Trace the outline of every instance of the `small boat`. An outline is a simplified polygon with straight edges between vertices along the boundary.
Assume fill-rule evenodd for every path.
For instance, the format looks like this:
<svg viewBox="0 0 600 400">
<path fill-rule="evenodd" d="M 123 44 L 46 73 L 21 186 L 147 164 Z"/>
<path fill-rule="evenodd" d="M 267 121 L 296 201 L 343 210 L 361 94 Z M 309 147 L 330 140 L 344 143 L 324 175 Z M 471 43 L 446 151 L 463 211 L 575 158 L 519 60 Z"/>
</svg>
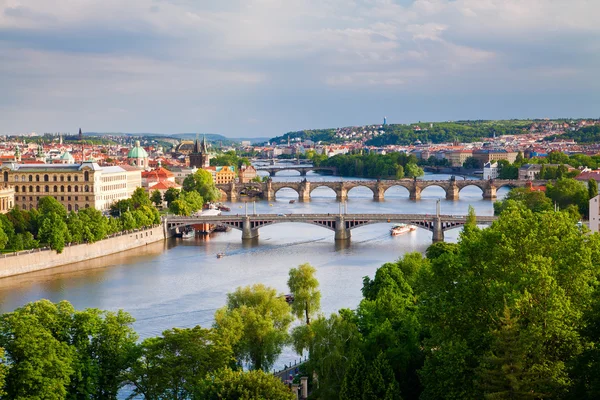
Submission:
<svg viewBox="0 0 600 400">
<path fill-rule="evenodd" d="M 190 239 L 195 237 L 195 231 L 192 227 L 191 229 L 187 230 L 182 233 L 182 238 L 185 239 Z"/>
<path fill-rule="evenodd" d="M 404 234 L 410 232 L 417 230 L 416 226 L 412 225 L 404 224 L 396 224 L 390 229 L 390 233 L 392 236 L 396 236 Z"/>
<path fill-rule="evenodd" d="M 289 204 L 294 204 L 295 202 L 295 200 L 293 199 L 289 201 Z"/>
<path fill-rule="evenodd" d="M 217 232 L 227 232 L 231 231 L 231 227 L 228 226 L 223 224 L 219 224 L 215 226 L 214 231 Z"/>
<path fill-rule="evenodd" d="M 225 255 L 225 253 L 221 252 L 219 253 L 217 253 L 216 257 L 219 258 L 223 258 Z"/>
<path fill-rule="evenodd" d="M 221 211 L 227 211 L 225 212 L 231 211 L 230 207 L 223 205 L 219 205 L 218 204 L 217 209 Z"/>
</svg>

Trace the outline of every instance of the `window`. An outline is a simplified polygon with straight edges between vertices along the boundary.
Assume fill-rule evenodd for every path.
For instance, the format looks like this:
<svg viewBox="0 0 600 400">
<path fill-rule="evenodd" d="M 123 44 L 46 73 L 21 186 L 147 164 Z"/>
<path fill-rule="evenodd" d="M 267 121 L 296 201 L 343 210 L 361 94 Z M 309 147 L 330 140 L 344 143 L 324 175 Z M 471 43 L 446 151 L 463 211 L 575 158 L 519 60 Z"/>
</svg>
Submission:
<svg viewBox="0 0 600 400">
<path fill-rule="evenodd" d="M 60 189 L 61 192 L 64 192 L 65 191 L 64 186 L 61 186 Z"/>
<path fill-rule="evenodd" d="M 58 178 L 57 177 L 55 174 L 53 177 L 53 181 L 56 182 Z"/>
<path fill-rule="evenodd" d="M 45 187 L 45 191 L 47 194 L 50 190 L 49 191 L 49 186 L 46 185 Z"/>
<path fill-rule="evenodd" d="M 36 175 L 36 182 L 39 182 L 40 180 L 40 176 L 38 175 Z"/>
<path fill-rule="evenodd" d="M 60 180 L 62 183 L 64 181 L 64 177 L 65 176 L 61 175 Z"/>
<path fill-rule="evenodd" d="M 67 192 L 71 192 L 71 187 L 70 184 L 67 188 Z"/>
<path fill-rule="evenodd" d="M 70 203 L 67 208 L 69 212 L 72 211 L 72 206 Z"/>
<path fill-rule="evenodd" d="M 39 193 L 40 191 L 40 187 L 38 186 L 36 186 L 36 193 Z"/>
<path fill-rule="evenodd" d="M 71 201 L 71 196 L 68 196 L 67 200 L 70 201 Z"/>
<path fill-rule="evenodd" d="M 78 182 L 78 176 L 76 176 L 78 175 L 74 176 L 74 181 L 77 182 Z"/>
<path fill-rule="evenodd" d="M 79 211 L 79 207 L 78 204 L 75 204 L 75 211 Z"/>
<path fill-rule="evenodd" d="M 71 181 L 71 177 L 69 174 L 67 177 L 67 181 L 71 182 L 69 181 Z"/>
<path fill-rule="evenodd" d="M 22 192 L 26 192 L 26 186 L 22 186 Z"/>
<path fill-rule="evenodd" d="M 46 173 L 44 176 L 44 181 L 47 182 L 49 181 L 49 177 Z"/>
<path fill-rule="evenodd" d="M 74 191 L 77 192 L 79 191 L 79 187 L 77 186 L 78 185 L 74 186 Z"/>
<path fill-rule="evenodd" d="M 87 185 L 85 185 L 85 192 L 89 192 L 89 186 Z"/>
<path fill-rule="evenodd" d="M 84 174 L 84 179 L 86 182 L 89 181 L 89 171 L 85 171 Z"/>
<path fill-rule="evenodd" d="M 17 186 L 15 186 L 15 192 L 19 192 L 19 187 Z"/>
<path fill-rule="evenodd" d="M 33 176 L 31 175 L 29 175 L 29 182 L 32 182 L 33 180 Z"/>
<path fill-rule="evenodd" d="M 8 173 L 6 170 L 3 174 L 4 178 L 4 182 L 8 182 L 9 178 L 8 177 Z"/>
<path fill-rule="evenodd" d="M 29 186 L 29 191 L 30 193 L 33 192 L 33 186 Z"/>
<path fill-rule="evenodd" d="M 86 203 L 85 208 L 89 208 L 89 204 L 87 204 Z"/>
<path fill-rule="evenodd" d="M 58 190 L 58 188 L 55 184 L 54 189 L 55 194 Z"/>
</svg>

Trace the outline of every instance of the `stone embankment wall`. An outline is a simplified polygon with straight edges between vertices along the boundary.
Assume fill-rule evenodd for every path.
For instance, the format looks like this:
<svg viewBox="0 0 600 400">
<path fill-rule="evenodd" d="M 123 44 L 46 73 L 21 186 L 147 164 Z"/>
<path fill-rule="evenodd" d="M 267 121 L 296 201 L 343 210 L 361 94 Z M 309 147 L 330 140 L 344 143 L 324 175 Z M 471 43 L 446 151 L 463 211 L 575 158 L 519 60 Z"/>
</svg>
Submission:
<svg viewBox="0 0 600 400">
<path fill-rule="evenodd" d="M 61 254 L 49 249 L 38 249 L 9 254 L 0 255 L 0 278 L 12 276 L 42 270 L 101 257 L 136 248 L 165 239 L 167 234 L 163 224 L 149 229 L 124 232 L 91 244 L 82 244 L 66 246 Z"/>
</svg>

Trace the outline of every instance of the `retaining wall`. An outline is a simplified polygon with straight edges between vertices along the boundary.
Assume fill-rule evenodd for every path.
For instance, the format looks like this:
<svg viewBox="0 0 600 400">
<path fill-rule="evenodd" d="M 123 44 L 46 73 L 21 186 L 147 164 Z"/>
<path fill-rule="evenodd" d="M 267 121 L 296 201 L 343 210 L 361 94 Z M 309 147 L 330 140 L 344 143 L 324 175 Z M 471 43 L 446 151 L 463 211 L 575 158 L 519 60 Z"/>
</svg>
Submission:
<svg viewBox="0 0 600 400">
<path fill-rule="evenodd" d="M 161 225 L 149 229 L 132 231 L 120 233 L 115 236 L 90 244 L 81 244 L 70 246 L 66 246 L 61 254 L 57 254 L 54 250 L 46 249 L 38 249 L 11 254 L 0 255 L 0 278 L 12 276 L 42 270 L 110 255 L 166 239 L 165 228 Z"/>
</svg>

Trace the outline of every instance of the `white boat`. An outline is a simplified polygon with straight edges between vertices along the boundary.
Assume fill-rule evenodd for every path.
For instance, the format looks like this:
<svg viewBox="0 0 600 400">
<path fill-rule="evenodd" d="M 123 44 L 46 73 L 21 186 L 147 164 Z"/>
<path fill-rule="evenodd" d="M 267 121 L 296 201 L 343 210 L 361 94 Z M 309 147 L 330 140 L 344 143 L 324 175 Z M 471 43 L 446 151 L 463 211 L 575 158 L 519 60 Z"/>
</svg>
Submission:
<svg viewBox="0 0 600 400">
<path fill-rule="evenodd" d="M 390 229 L 390 233 L 392 236 L 396 236 L 404 234 L 410 232 L 417 230 L 416 226 L 412 225 L 404 224 L 396 224 Z"/>
<path fill-rule="evenodd" d="M 217 258 L 223 258 L 225 255 L 225 253 L 219 252 L 221 253 L 217 253 Z"/>
<path fill-rule="evenodd" d="M 182 238 L 185 239 L 190 239 L 195 237 L 195 230 L 192 228 L 182 233 Z"/>
</svg>

